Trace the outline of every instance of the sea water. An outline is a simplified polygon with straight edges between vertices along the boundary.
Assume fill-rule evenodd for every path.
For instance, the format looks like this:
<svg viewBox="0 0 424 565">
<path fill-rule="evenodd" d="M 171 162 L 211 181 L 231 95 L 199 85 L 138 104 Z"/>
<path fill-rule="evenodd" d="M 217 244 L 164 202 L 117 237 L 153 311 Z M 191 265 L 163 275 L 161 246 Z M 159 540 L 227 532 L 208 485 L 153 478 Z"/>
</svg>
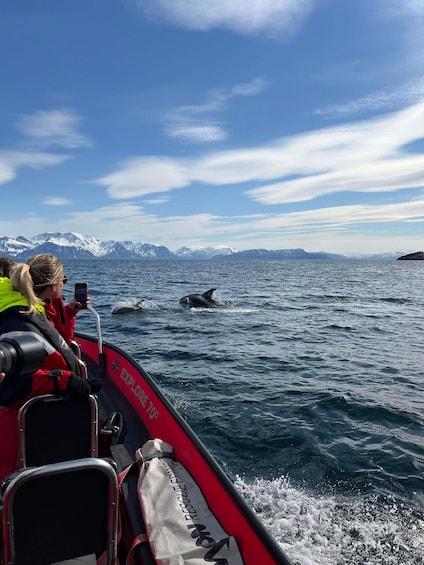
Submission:
<svg viewBox="0 0 424 565">
<path fill-rule="evenodd" d="M 424 564 L 424 296 L 424 262 L 386 261 L 245 261 L 93 261 L 65 262 L 70 283 L 88 281 L 92 304 L 102 316 L 103 338 L 124 348 L 152 375 L 161 389 L 202 440 L 292 560 L 297 565 L 413 565 Z M 179 304 L 179 299 L 188 293 L 203 292 L 216 286 L 217 308 L 186 309 Z M 131 304 L 143 299 L 144 310 L 123 314 L 111 314 L 112 308 L 121 303 Z M 93 318 L 85 312 L 78 315 L 77 329 L 87 333 L 96 333 Z"/>
</svg>

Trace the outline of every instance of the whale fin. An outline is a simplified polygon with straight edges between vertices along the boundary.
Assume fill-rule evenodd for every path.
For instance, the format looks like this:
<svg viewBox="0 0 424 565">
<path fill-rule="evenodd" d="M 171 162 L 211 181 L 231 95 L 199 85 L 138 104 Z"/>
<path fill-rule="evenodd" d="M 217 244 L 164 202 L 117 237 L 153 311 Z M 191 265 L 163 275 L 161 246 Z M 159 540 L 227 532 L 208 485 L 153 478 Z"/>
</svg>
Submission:
<svg viewBox="0 0 424 565">
<path fill-rule="evenodd" d="M 202 294 L 202 295 L 206 300 L 210 301 L 214 301 L 213 296 L 214 291 L 218 290 L 216 288 L 212 288 L 210 289 Z"/>
</svg>

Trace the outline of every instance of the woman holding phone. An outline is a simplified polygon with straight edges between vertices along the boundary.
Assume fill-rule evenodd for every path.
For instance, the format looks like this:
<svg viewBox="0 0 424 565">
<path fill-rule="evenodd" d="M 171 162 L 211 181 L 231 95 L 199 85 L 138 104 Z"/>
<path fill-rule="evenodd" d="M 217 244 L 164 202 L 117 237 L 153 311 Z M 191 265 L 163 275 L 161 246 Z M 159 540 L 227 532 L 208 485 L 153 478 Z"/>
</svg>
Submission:
<svg viewBox="0 0 424 565">
<path fill-rule="evenodd" d="M 4 337 L 17 338 L 25 332 L 31 332 L 44 346 L 45 356 L 42 367 L 31 374 L 20 374 L 6 375 L 0 383 L 0 428 L 2 432 L 2 440 L 0 444 L 0 481 L 17 466 L 17 414 L 20 407 L 30 398 L 41 394 L 63 392 L 75 397 L 85 396 L 100 389 L 100 383 L 81 379 L 78 361 L 67 340 L 72 339 L 76 313 L 79 308 L 77 301 L 72 301 L 65 309 L 75 312 L 70 318 L 64 318 L 62 326 L 56 328 L 58 313 L 49 320 L 47 313 L 53 301 L 59 297 L 66 280 L 62 262 L 55 255 L 39 254 L 24 263 L 13 265 L 8 278 L 0 278 L 0 334 Z M 67 332 L 66 336 L 62 334 L 63 329 Z"/>
<path fill-rule="evenodd" d="M 38 289 L 38 296 L 44 304 L 45 314 L 53 326 L 59 332 L 69 345 L 74 337 L 76 318 L 76 314 L 82 309 L 87 307 L 75 298 L 65 306 L 64 300 L 61 294 L 63 287 L 68 280 L 64 273 L 63 265 L 61 261 L 53 255 L 47 254 L 39 254 L 27 260 L 31 272 L 37 281 L 41 281 L 36 287 Z M 56 276 L 56 284 L 44 284 L 46 272 L 55 272 L 62 273 L 62 276 Z"/>
<path fill-rule="evenodd" d="M 73 339 L 75 327 L 75 316 L 79 310 L 86 309 L 90 302 L 86 283 L 76 283 L 75 288 L 75 297 L 65 306 L 64 300 L 60 293 L 47 286 L 41 294 L 44 294 L 44 306 L 46 315 L 58 332 L 64 337 L 69 345 Z M 62 264 L 55 256 L 47 254 L 38 254 L 27 261 L 36 277 L 39 270 L 42 272 L 56 262 L 63 272 Z M 15 264 L 10 258 L 0 258 L 0 276 L 5 277 L 9 277 L 9 273 L 11 269 Z M 67 281 L 67 277 L 63 277 L 62 282 L 62 287 Z"/>
</svg>

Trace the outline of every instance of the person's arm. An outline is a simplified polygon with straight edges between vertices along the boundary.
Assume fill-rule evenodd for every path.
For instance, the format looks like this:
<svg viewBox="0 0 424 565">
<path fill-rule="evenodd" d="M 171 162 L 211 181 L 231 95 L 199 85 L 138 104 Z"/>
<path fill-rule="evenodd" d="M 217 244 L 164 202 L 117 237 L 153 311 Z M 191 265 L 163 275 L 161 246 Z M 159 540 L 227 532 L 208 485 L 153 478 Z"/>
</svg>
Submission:
<svg viewBox="0 0 424 565">
<path fill-rule="evenodd" d="M 77 310 L 73 306 L 73 301 L 65 307 L 63 297 L 60 296 L 53 299 L 48 311 L 48 314 L 50 321 L 54 327 L 62 336 L 69 345 L 74 337 Z"/>
<path fill-rule="evenodd" d="M 67 390 L 68 384 L 73 375 L 72 371 L 64 370 L 51 370 L 41 369 L 32 374 L 32 388 L 31 395 L 34 396 L 50 393 L 64 392 Z"/>
<path fill-rule="evenodd" d="M 68 303 L 65 307 L 65 313 L 67 322 L 67 326 L 66 331 L 68 337 L 64 336 L 68 343 L 74 339 L 75 328 L 76 322 L 76 316 L 79 311 L 86 309 L 90 303 L 90 299 L 88 296 L 87 300 L 87 304 L 85 306 L 76 300 L 74 299 Z"/>
<path fill-rule="evenodd" d="M 74 338 L 76 320 L 76 316 L 78 312 L 86 308 L 79 302 L 75 300 L 71 300 L 65 307 L 62 296 L 54 299 L 53 304 L 56 314 L 51 319 L 52 322 L 57 331 L 63 336 L 69 345 Z M 87 304 L 88 306 L 91 300 L 88 297 Z"/>
</svg>

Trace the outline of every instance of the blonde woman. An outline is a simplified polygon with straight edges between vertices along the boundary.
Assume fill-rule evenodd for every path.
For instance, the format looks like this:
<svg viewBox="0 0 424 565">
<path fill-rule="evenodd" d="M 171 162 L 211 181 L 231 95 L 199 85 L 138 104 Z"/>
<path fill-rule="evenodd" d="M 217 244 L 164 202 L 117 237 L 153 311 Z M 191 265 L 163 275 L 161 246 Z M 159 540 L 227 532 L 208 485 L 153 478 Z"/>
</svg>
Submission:
<svg viewBox="0 0 424 565">
<path fill-rule="evenodd" d="M 0 278 L 0 333 L 2 337 L 17 340 L 22 333 L 29 332 L 38 339 L 44 348 L 45 356 L 42 368 L 31 374 L 7 374 L 0 383 L 0 426 L 2 437 L 0 444 L 0 480 L 16 468 L 17 452 L 16 422 L 18 409 L 30 397 L 51 392 L 66 392 L 73 396 L 84 396 L 99 389 L 99 383 L 81 379 L 77 359 L 66 341 L 46 317 L 46 305 L 59 296 L 66 280 L 62 262 L 54 255 L 42 254 L 34 257 L 26 263 L 19 263 L 13 266 L 9 274 L 9 278 Z"/>
</svg>

